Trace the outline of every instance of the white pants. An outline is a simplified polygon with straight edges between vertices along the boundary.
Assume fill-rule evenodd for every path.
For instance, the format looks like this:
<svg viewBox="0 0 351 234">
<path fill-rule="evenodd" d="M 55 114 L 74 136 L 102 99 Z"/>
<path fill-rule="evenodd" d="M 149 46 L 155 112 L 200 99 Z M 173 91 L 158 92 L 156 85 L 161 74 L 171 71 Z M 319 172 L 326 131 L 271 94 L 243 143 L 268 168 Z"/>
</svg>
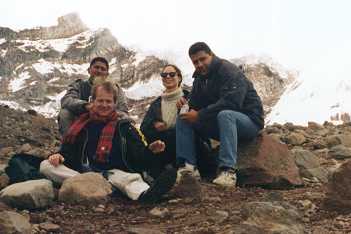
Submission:
<svg viewBox="0 0 351 234">
<path fill-rule="evenodd" d="M 150 186 L 143 180 L 140 174 L 136 173 L 130 173 L 122 171 L 123 170 L 114 169 L 108 171 L 108 181 L 115 187 L 128 196 L 131 200 L 137 200 L 142 193 L 149 189 Z M 62 184 L 65 179 L 72 177 L 76 175 L 81 174 L 80 173 L 69 168 L 62 164 L 56 167 L 50 164 L 48 160 L 44 160 L 40 165 L 40 172 L 44 175 L 49 179 L 57 183 Z"/>
</svg>

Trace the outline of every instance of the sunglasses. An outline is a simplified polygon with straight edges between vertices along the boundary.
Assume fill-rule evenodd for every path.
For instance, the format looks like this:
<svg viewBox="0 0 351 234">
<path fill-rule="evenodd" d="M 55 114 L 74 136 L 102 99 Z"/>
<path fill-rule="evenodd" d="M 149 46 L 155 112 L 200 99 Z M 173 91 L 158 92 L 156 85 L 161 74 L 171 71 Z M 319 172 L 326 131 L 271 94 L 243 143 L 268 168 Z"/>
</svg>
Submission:
<svg viewBox="0 0 351 234">
<path fill-rule="evenodd" d="M 176 72 L 172 72 L 166 73 L 167 72 L 162 72 L 161 74 L 160 72 L 160 76 L 163 78 L 165 78 L 169 75 L 172 79 L 173 78 L 178 74 Z"/>
</svg>

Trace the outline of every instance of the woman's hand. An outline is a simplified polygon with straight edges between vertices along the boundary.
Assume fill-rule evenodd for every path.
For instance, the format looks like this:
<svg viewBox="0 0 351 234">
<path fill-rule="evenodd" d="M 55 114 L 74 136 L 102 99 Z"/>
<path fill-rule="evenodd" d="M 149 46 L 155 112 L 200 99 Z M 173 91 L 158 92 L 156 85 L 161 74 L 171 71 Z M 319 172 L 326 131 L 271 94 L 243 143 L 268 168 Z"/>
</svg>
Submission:
<svg viewBox="0 0 351 234">
<path fill-rule="evenodd" d="M 160 121 L 156 121 L 155 123 L 154 121 L 154 126 L 157 131 L 164 131 L 168 128 L 167 127 L 166 123 Z"/>
<path fill-rule="evenodd" d="M 48 157 L 48 162 L 49 160 L 50 164 L 56 167 L 60 164 L 64 162 L 64 158 L 61 154 L 57 153 L 55 154 L 54 154 Z"/>
</svg>

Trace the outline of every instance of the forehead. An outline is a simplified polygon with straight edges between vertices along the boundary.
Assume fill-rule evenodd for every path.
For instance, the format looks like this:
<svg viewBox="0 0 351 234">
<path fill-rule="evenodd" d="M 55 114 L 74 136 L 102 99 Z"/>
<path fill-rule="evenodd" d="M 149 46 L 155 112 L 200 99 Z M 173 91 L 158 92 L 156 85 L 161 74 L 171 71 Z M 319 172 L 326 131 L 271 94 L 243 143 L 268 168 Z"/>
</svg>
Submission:
<svg viewBox="0 0 351 234">
<path fill-rule="evenodd" d="M 92 67 L 105 67 L 103 68 L 107 69 L 107 65 L 104 63 L 100 61 L 96 61 L 96 62 L 92 64 Z"/>
<path fill-rule="evenodd" d="M 172 66 L 168 66 L 166 67 L 165 67 L 163 71 L 166 72 L 176 72 L 176 69 Z"/>
<path fill-rule="evenodd" d="M 113 93 L 111 92 L 106 91 L 103 87 L 101 87 L 101 86 L 97 88 L 96 93 L 96 99 L 103 98 L 113 99 Z"/>
<path fill-rule="evenodd" d="M 212 56 L 204 51 L 198 51 L 197 53 L 190 55 L 191 60 L 197 60 L 201 58 L 204 58 Z"/>
</svg>

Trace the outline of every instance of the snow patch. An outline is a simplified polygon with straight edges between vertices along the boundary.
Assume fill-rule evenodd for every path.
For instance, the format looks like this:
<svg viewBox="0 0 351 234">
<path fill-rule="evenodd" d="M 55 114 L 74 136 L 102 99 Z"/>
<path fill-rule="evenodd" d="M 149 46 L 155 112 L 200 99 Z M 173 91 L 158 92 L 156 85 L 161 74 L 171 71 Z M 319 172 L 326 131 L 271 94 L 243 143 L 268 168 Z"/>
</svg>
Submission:
<svg viewBox="0 0 351 234">
<path fill-rule="evenodd" d="M 21 73 L 18 77 L 18 78 L 13 79 L 15 80 L 10 81 L 9 87 L 12 92 L 15 92 L 24 88 L 25 88 L 25 80 L 29 79 L 30 77 L 29 73 L 28 72 L 25 72 Z"/>
<path fill-rule="evenodd" d="M 66 90 L 61 92 L 56 95 L 52 96 L 47 96 L 51 101 L 39 106 L 33 106 L 30 108 L 45 116 L 46 117 L 53 118 L 51 117 L 56 117 L 59 111 L 60 107 L 60 101 L 65 94 L 66 94 Z"/>
<path fill-rule="evenodd" d="M 0 38 L 0 45 L 6 42 L 8 41 L 4 38 Z"/>
<path fill-rule="evenodd" d="M 0 100 L 0 104 L 9 106 L 12 109 L 17 109 L 22 111 L 26 111 L 26 109 L 22 107 L 16 102 L 12 101 Z"/>
<path fill-rule="evenodd" d="M 6 53 L 7 53 L 7 49 L 5 50 L 3 49 L 0 51 L 1 57 L 5 57 Z"/>
<path fill-rule="evenodd" d="M 37 71 L 42 74 L 46 74 L 51 73 L 56 69 L 63 73 L 67 73 L 69 75 L 75 74 L 79 74 L 88 75 L 87 70 L 89 66 L 89 63 L 81 64 L 71 64 L 61 63 L 63 64 L 49 62 L 43 59 L 41 59 L 36 63 L 31 66 Z"/>
<path fill-rule="evenodd" d="M 158 75 L 153 75 L 149 81 L 145 82 L 139 81 L 135 83 L 130 87 L 129 88 L 124 90 L 128 98 L 136 100 L 140 100 L 144 98 L 151 97 L 159 96 L 163 91 L 164 87 L 161 80 Z"/>
</svg>

